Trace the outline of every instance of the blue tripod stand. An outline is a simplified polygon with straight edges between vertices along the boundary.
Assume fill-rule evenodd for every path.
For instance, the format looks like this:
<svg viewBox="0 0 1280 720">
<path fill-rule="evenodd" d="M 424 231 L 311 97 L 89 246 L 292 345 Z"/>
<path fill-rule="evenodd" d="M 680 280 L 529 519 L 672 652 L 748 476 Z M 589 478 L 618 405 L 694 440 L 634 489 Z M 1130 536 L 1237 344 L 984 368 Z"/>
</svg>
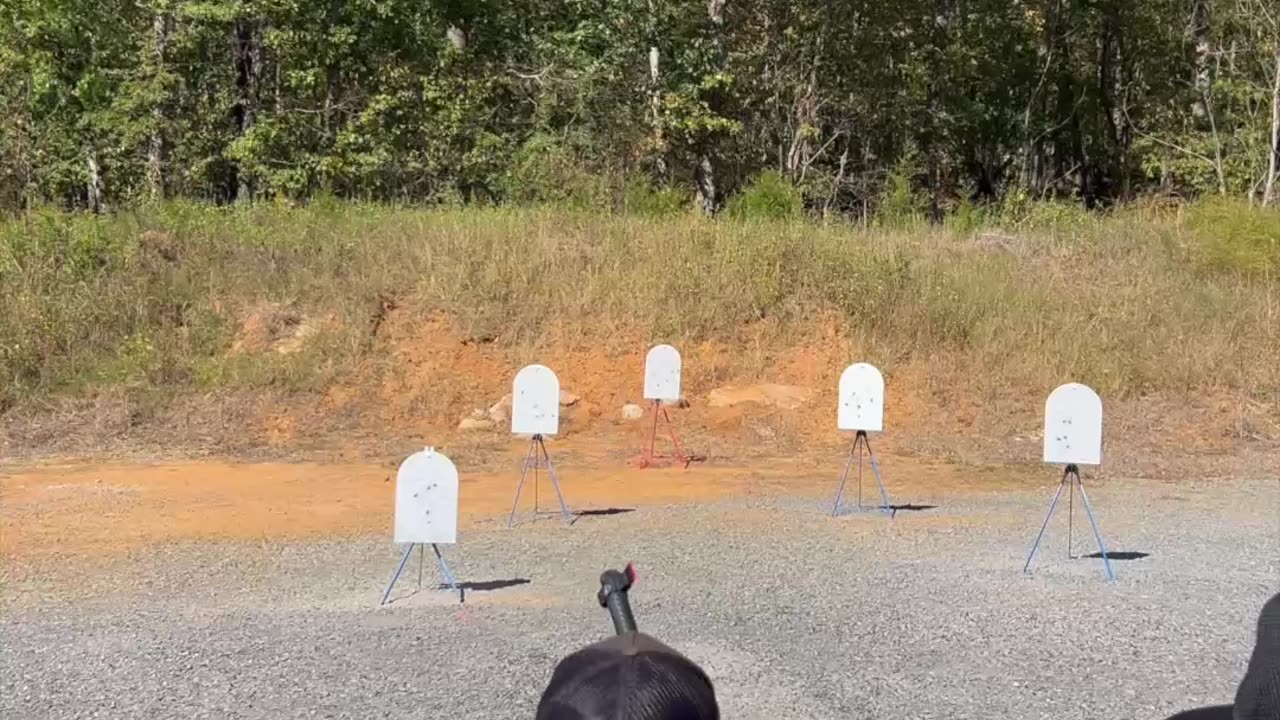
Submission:
<svg viewBox="0 0 1280 720">
<path fill-rule="evenodd" d="M 893 510 L 885 488 L 881 480 L 879 465 L 870 446 L 868 437 L 865 431 L 858 430 L 840 480 L 839 487 L 833 504 L 832 517 L 837 517 L 841 510 L 841 504 L 844 488 L 856 453 L 858 461 L 858 475 L 857 508 L 863 510 L 862 496 L 863 454 L 864 447 L 878 487 L 882 502 L 878 508 L 892 516 Z"/>
<path fill-rule="evenodd" d="M 422 582 L 424 543 L 410 543 L 407 548 L 382 598 L 380 605 L 385 605 L 393 588 L 404 570 L 415 547 L 419 550 L 418 587 L 421 588 Z M 459 594 L 459 601 L 464 602 L 464 591 L 459 587 L 453 574 L 438 547 L 435 543 L 430 543 L 436 556 L 441 574 L 445 581 L 446 585 Z"/>
<path fill-rule="evenodd" d="M 1100 530 L 1081 480 L 1078 467 L 1074 464 L 1068 464 L 1065 469 L 1063 475 L 1048 512 L 1024 566 L 1024 572 L 1027 572 L 1046 530 L 1047 526 L 1058 503 L 1064 488 L 1067 488 L 1069 497 L 1068 552 L 1069 559 L 1074 559 L 1072 544 L 1072 531 L 1074 510 L 1073 501 L 1075 489 L 1079 489 L 1104 565 L 1104 571 L 1108 581 L 1114 581 L 1115 578 Z"/>
</svg>

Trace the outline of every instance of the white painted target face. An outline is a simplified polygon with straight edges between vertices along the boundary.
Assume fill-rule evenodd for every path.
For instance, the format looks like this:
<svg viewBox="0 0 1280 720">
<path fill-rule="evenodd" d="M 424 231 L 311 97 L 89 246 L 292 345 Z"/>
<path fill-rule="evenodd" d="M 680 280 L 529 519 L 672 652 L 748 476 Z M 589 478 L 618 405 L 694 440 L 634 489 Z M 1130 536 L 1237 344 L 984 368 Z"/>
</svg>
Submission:
<svg viewBox="0 0 1280 720">
<path fill-rule="evenodd" d="M 521 369 L 514 378 L 512 396 L 512 433 L 519 435 L 555 435 L 558 431 L 560 388 L 558 380 L 553 371 L 543 365 L 530 365 Z"/>
<path fill-rule="evenodd" d="M 1097 465 L 1101 464 L 1102 434 L 1102 402 L 1097 393 L 1087 386 L 1075 382 L 1058 386 L 1046 400 L 1043 457 L 1045 463 Z"/>
<path fill-rule="evenodd" d="M 652 347 L 646 357 L 643 397 L 648 400 L 675 401 L 680 399 L 682 364 L 680 354 L 673 346 L 663 344 Z"/>
<path fill-rule="evenodd" d="M 868 431 L 883 431 L 884 393 L 884 380 L 879 370 L 872 365 L 865 363 L 858 363 L 848 367 L 842 374 L 839 383 L 838 429 L 843 430 Z"/>
<path fill-rule="evenodd" d="M 456 468 L 449 458 L 429 447 L 408 457 L 400 466 L 397 474 L 394 522 L 394 542 L 399 543 L 419 543 L 452 544 L 456 542 L 459 479 Z"/>
</svg>

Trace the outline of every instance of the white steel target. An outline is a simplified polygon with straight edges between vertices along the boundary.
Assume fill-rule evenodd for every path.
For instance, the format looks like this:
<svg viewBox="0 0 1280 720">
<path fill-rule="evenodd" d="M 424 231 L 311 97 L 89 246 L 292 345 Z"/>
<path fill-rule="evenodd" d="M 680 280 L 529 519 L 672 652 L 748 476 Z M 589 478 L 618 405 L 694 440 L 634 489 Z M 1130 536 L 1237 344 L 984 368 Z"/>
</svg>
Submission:
<svg viewBox="0 0 1280 720">
<path fill-rule="evenodd" d="M 670 345 L 660 344 L 651 348 L 646 357 L 644 387 L 643 395 L 645 400 L 676 401 L 680 399 L 682 362 L 678 350 Z"/>
<path fill-rule="evenodd" d="M 848 366 L 840 377 L 839 383 L 838 430 L 871 431 L 878 432 L 883 430 L 884 394 L 884 380 L 879 370 L 874 366 L 867 363 L 858 363 Z"/>
<path fill-rule="evenodd" d="M 558 431 L 560 391 L 560 385 L 554 372 L 545 366 L 535 364 L 524 367 L 517 374 L 513 382 L 511 432 L 518 435 L 555 435 Z"/>
<path fill-rule="evenodd" d="M 1067 383 L 1056 388 L 1046 399 L 1043 453 L 1043 462 L 1050 463 L 1087 465 L 1099 465 L 1101 461 L 1102 439 L 1102 401 L 1095 391 L 1087 386 L 1077 383 Z"/>
<path fill-rule="evenodd" d="M 400 466 L 397 474 L 394 521 L 394 539 L 395 543 L 452 544 L 456 542 L 459 479 L 457 469 L 448 457 L 429 447 L 408 457 Z"/>
</svg>

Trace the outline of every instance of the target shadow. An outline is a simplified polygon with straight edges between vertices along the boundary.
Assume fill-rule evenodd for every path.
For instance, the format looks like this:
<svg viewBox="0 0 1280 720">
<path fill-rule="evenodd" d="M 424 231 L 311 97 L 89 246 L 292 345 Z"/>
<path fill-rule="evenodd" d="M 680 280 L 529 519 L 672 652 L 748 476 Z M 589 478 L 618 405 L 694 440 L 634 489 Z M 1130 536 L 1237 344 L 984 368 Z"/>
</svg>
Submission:
<svg viewBox="0 0 1280 720">
<path fill-rule="evenodd" d="M 456 591 L 460 593 L 459 600 L 464 603 L 467 592 L 492 592 L 522 585 L 530 584 L 531 580 L 527 578 L 511 578 L 482 581 L 467 581 L 458 583 Z M 425 592 L 454 592 L 455 588 L 444 582 L 437 582 L 433 584 L 416 587 L 406 592 L 387 599 L 385 605 L 390 606 L 418 595 Z"/>
<path fill-rule="evenodd" d="M 626 508 L 610 507 L 610 508 L 570 511 L 573 518 L 570 522 L 570 525 L 575 524 L 584 517 L 603 517 L 619 515 L 635 512 L 636 508 Z"/>
<path fill-rule="evenodd" d="M 523 585 L 530 584 L 531 580 L 527 578 L 511 578 L 509 579 L 499 579 L 484 581 L 467 581 L 458 583 L 458 588 L 463 591 L 486 592 L 496 591 Z M 438 583 L 434 589 L 441 590 L 448 590 L 452 589 L 447 583 Z"/>
<path fill-rule="evenodd" d="M 854 505 L 842 505 L 835 517 L 845 517 L 864 514 L 883 514 L 887 510 L 890 517 L 895 517 L 900 512 L 921 512 L 936 509 L 937 505 L 915 504 L 892 504 L 887 506 L 873 505 L 865 505 L 861 507 Z M 828 509 L 831 504 L 827 504 Z"/>
<path fill-rule="evenodd" d="M 1135 551 L 1109 551 L 1105 554 L 1108 560 L 1125 561 L 1137 560 L 1150 557 L 1150 553 Z M 1102 552 L 1096 552 L 1088 555 L 1078 556 L 1087 559 L 1103 559 Z"/>
</svg>

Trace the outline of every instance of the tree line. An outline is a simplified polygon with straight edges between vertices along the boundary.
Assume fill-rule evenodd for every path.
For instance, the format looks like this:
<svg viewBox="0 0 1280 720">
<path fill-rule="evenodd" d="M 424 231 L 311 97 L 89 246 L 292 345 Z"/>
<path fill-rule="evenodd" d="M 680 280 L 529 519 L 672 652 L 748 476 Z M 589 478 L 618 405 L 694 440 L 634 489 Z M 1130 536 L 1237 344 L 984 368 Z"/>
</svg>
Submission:
<svg viewBox="0 0 1280 720">
<path fill-rule="evenodd" d="M 935 218 L 960 203 L 1068 197 L 1092 207 L 1145 195 L 1227 194 L 1263 204 L 1280 202 L 1280 5 L 1273 0 L 569 0 L 6 0 L 0 10 L 0 205 L 11 210 L 47 203 L 95 210 L 172 197 L 228 203 L 327 196 L 393 202 L 555 202 L 594 194 L 607 200 L 634 187 L 684 194 L 710 213 L 762 171 L 784 178 L 813 212 L 863 213 L 903 191 Z"/>
</svg>

